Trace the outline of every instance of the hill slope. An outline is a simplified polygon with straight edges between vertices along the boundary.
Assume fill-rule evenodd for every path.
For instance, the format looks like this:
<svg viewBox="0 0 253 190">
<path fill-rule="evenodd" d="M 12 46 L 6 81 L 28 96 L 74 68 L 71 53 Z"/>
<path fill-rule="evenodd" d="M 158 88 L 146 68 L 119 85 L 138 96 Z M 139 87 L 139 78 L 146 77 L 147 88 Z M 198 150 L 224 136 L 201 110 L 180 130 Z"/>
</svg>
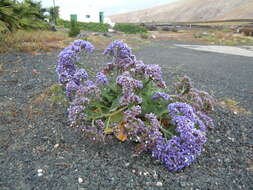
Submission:
<svg viewBox="0 0 253 190">
<path fill-rule="evenodd" d="M 110 16 L 111 20 L 115 22 L 133 22 L 131 23 L 140 22 L 167 22 L 172 21 L 176 22 L 191 21 L 204 21 L 213 20 L 236 19 L 248 19 L 253 18 L 253 0 L 179 0 L 179 1 L 165 5 L 155 7 L 127 13 L 114 15 Z"/>
</svg>

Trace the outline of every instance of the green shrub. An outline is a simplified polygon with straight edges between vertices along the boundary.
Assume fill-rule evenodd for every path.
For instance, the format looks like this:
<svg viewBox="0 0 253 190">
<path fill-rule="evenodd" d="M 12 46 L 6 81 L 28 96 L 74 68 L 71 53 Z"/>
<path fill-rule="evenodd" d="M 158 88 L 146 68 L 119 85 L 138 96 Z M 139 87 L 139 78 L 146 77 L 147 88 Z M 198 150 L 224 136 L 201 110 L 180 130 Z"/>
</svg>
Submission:
<svg viewBox="0 0 253 190">
<path fill-rule="evenodd" d="M 145 27 L 131 24 L 116 24 L 114 27 L 115 30 L 123 32 L 129 34 L 144 33 L 148 32 L 147 31 L 147 29 Z"/>
<path fill-rule="evenodd" d="M 141 33 L 141 35 L 140 35 L 142 39 L 148 39 L 149 37 L 148 33 Z"/>
<path fill-rule="evenodd" d="M 77 24 L 80 29 L 81 30 L 97 32 L 108 32 L 109 26 L 110 28 L 109 24 L 97 23 L 90 22 L 90 23 L 81 22 L 77 22 Z M 62 26 L 66 28 L 70 28 L 71 26 L 71 25 L 70 21 L 62 20 L 62 19 L 58 21 L 58 25 Z"/>
<path fill-rule="evenodd" d="M 99 23 L 95 23 L 89 22 L 91 23 L 78 22 L 79 27 L 83 30 L 87 31 L 102 32 L 108 32 L 109 26 L 108 24 Z"/>
<path fill-rule="evenodd" d="M 78 22 L 72 21 L 71 20 L 71 24 L 69 34 L 70 37 L 75 37 L 80 33 L 80 29 L 77 23 Z"/>
<path fill-rule="evenodd" d="M 9 0 L 1 0 L 0 3 L 0 32 L 6 32 L 10 31 L 10 32 L 14 31 L 18 29 L 30 29 L 28 30 L 35 29 L 48 29 L 49 25 L 46 20 L 46 16 L 44 14 L 46 11 L 46 9 L 42 7 L 42 5 L 40 1 L 30 0 L 19 1 Z"/>
</svg>

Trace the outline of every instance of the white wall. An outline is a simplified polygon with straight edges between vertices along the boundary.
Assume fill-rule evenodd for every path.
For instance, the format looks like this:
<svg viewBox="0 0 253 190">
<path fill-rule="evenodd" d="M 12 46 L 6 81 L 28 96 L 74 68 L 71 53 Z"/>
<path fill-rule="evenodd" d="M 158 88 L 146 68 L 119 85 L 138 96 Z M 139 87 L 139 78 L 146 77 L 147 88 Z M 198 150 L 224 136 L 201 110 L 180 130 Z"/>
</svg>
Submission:
<svg viewBox="0 0 253 190">
<path fill-rule="evenodd" d="M 70 20 L 70 15 L 72 14 L 76 14 L 77 16 L 77 20 L 83 22 L 99 22 L 99 10 L 92 7 L 93 6 L 89 6 L 87 7 L 83 7 L 83 9 L 76 9 L 78 8 L 72 9 L 73 8 L 66 9 L 66 8 L 61 10 L 60 8 L 60 13 L 61 17 L 65 20 Z M 85 17 L 88 15 L 91 17 L 89 18 Z"/>
</svg>

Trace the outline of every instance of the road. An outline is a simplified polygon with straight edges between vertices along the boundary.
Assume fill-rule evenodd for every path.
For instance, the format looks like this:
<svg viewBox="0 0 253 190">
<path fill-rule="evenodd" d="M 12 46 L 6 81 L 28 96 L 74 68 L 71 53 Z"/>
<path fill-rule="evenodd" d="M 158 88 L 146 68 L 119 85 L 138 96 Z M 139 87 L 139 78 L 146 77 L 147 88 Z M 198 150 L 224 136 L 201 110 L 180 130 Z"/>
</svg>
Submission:
<svg viewBox="0 0 253 190">
<path fill-rule="evenodd" d="M 212 47 L 193 44 L 186 44 L 170 41 L 158 41 L 148 46 L 144 47 L 136 53 L 138 59 L 140 59 L 149 64 L 159 64 L 164 68 L 165 78 L 170 82 L 176 74 L 183 75 L 187 75 L 192 78 L 197 87 L 209 91 L 213 91 L 216 98 L 232 98 L 239 102 L 244 107 L 253 112 L 253 51 L 245 49 L 245 50 L 237 48 L 227 47 L 222 48 L 213 46 Z M 215 48 L 217 51 L 224 52 L 225 53 L 214 53 Z M 238 55 L 240 52 L 242 55 Z M 231 55 L 236 53 L 237 55 Z M 171 69 L 171 72 L 167 71 Z"/>
</svg>

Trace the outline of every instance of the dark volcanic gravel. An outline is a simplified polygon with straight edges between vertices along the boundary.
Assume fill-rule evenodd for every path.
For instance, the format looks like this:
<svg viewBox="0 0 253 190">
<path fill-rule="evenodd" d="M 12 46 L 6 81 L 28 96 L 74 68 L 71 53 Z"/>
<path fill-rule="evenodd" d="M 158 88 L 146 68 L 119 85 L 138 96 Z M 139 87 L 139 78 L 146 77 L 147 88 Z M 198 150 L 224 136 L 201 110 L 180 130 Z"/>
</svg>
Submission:
<svg viewBox="0 0 253 190">
<path fill-rule="evenodd" d="M 253 120 L 252 115 L 236 115 L 227 110 L 217 107 L 213 117 L 217 123 L 217 127 L 208 134 L 209 140 L 202 155 L 189 167 L 177 173 L 168 172 L 161 164 L 157 162 L 148 154 L 135 155 L 133 150 L 135 146 L 133 143 L 121 143 L 113 139 L 106 144 L 100 143 L 92 143 L 79 134 L 68 127 L 66 116 L 66 108 L 62 106 L 51 106 L 48 102 L 46 97 L 40 95 L 49 87 L 57 82 L 57 77 L 55 73 L 55 65 L 57 53 L 53 51 L 52 55 L 32 55 L 16 53 L 0 55 L 0 100 L 0 190 L 7 190 L 66 190 L 91 190 L 106 189 L 110 190 L 139 189 L 166 189 L 175 190 L 179 189 L 188 190 L 233 190 L 253 190 L 253 133 L 252 128 Z M 141 48 L 136 55 L 147 63 L 155 63 L 161 65 L 167 82 L 170 83 L 175 76 L 187 74 L 194 80 L 197 87 L 208 91 L 212 90 L 217 98 L 226 97 L 235 98 L 248 110 L 253 111 L 253 94 L 249 93 L 253 88 L 253 58 L 193 51 L 173 46 L 173 42 L 154 42 L 150 46 Z M 100 52 L 96 52 L 96 57 L 89 60 L 86 64 L 97 70 L 106 59 L 100 57 Z M 59 142 L 59 146 L 55 145 Z"/>
</svg>

